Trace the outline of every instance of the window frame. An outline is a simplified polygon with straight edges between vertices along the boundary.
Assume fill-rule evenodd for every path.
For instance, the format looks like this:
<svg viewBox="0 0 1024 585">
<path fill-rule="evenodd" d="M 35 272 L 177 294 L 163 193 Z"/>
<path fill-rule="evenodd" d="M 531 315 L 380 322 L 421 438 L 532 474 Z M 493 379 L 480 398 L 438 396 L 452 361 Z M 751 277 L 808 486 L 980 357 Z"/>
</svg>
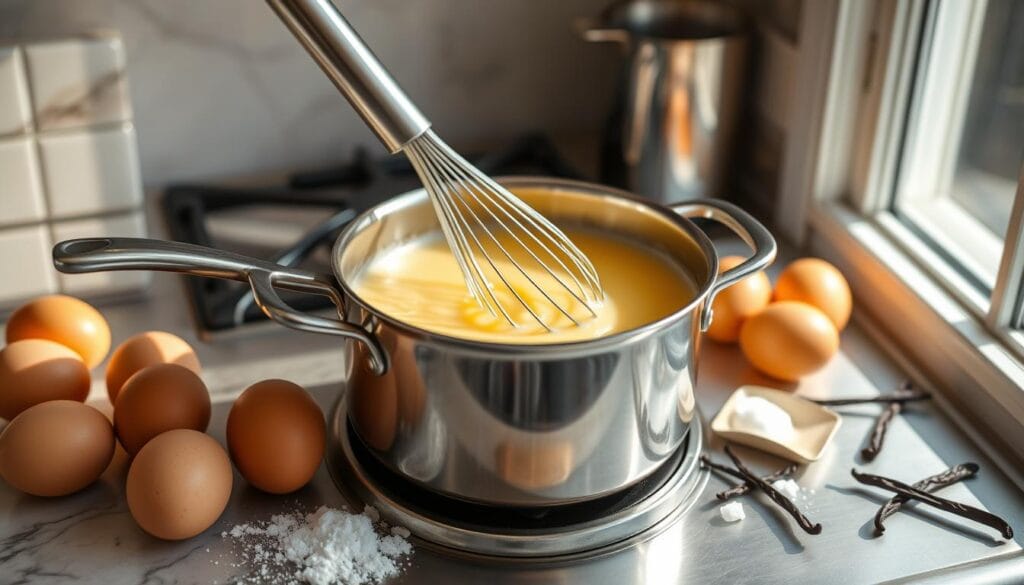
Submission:
<svg viewBox="0 0 1024 585">
<path fill-rule="evenodd" d="M 904 170 L 892 186 L 889 208 L 895 208 L 897 198 L 906 201 L 894 214 L 902 218 L 907 229 L 918 232 L 912 240 L 928 240 L 945 251 L 946 256 L 966 269 L 968 275 L 937 274 L 939 278 L 956 282 L 956 289 L 966 291 L 965 299 L 980 315 L 990 310 L 989 296 L 962 284 L 976 284 L 990 291 L 995 289 L 998 277 L 998 262 L 1004 243 L 976 218 L 954 201 L 947 189 L 951 190 L 964 127 L 962 122 L 951 128 L 947 125 L 928 123 L 935 120 L 962 120 L 965 116 L 972 87 L 988 0 L 973 0 L 969 2 L 941 2 L 936 10 L 921 18 L 929 18 L 933 21 L 920 37 L 921 50 L 914 49 L 913 54 L 927 53 L 925 83 L 906 98 L 903 111 L 912 103 L 920 106 L 905 122 L 899 164 Z M 941 35 L 942 43 L 932 43 L 936 34 Z M 959 235 L 953 239 L 946 234 L 955 230 Z M 995 270 L 989 270 L 987 263 L 995 263 Z M 936 253 L 929 250 L 929 260 Z"/>
<path fill-rule="evenodd" d="M 1010 326 L 1022 324 L 1024 270 L 1024 163 L 1022 169 L 997 276 L 990 298 L 980 294 L 968 279 L 942 261 L 938 254 L 890 210 L 908 117 L 921 31 L 928 0 L 826 0 L 803 4 L 801 43 L 796 78 L 803 96 L 795 98 L 801 115 L 790 127 L 782 172 L 782 193 L 775 208 L 775 224 L 781 235 L 836 263 L 852 283 L 860 321 L 884 346 L 893 346 L 893 355 L 939 390 L 946 411 L 969 427 L 1019 485 L 1023 487 L 1024 441 L 1011 439 L 1024 436 L 1024 334 Z"/>
</svg>

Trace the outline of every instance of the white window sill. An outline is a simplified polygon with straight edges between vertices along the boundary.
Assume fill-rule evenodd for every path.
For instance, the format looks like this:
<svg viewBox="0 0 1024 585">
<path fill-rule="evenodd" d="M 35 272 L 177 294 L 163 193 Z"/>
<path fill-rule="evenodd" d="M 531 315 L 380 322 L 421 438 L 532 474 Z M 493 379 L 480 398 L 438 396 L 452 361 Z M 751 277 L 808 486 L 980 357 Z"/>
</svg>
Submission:
<svg viewBox="0 0 1024 585">
<path fill-rule="evenodd" d="M 1024 370 L 1020 355 L 1009 349 L 1019 334 L 1004 332 L 995 335 L 965 302 L 938 284 L 934 275 L 922 269 L 906 251 L 898 245 L 885 225 L 886 218 L 864 218 L 839 203 L 823 203 L 811 208 L 811 246 L 815 253 L 835 263 L 849 279 L 859 311 L 875 324 L 884 338 L 892 341 L 896 358 L 912 369 L 919 369 L 943 394 L 950 406 L 950 415 L 961 420 L 967 430 L 992 453 L 1008 473 L 1019 469 L 1024 461 Z"/>
<path fill-rule="evenodd" d="M 957 202 L 947 197 L 937 197 L 931 199 L 909 202 L 901 206 L 900 210 L 912 224 L 916 226 L 941 249 L 947 250 L 957 263 L 963 266 L 989 290 L 994 289 L 1003 247 L 1003 240 L 995 235 L 989 228 L 969 213 Z M 982 312 L 988 312 L 988 298 L 978 295 L 982 299 Z"/>
</svg>

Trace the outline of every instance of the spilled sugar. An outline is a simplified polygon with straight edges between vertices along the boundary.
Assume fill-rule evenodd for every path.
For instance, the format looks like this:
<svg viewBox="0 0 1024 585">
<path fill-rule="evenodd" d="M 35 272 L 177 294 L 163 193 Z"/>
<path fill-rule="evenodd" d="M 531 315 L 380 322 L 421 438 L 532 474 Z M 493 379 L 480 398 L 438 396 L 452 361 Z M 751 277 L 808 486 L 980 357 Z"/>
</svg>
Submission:
<svg viewBox="0 0 1024 585">
<path fill-rule="evenodd" d="M 775 481 L 771 484 L 774 489 L 782 494 L 792 501 L 796 499 L 801 493 L 801 488 L 794 480 L 786 478 L 788 479 L 780 479 Z"/>
<path fill-rule="evenodd" d="M 273 516 L 269 522 L 240 524 L 221 534 L 222 538 L 230 539 L 240 546 L 242 559 L 252 568 L 252 573 L 242 580 L 257 583 L 269 581 L 306 582 L 315 585 L 333 584 L 360 585 L 377 583 L 401 572 L 400 561 L 412 552 L 412 547 L 406 539 L 410 534 L 406 528 L 388 527 L 379 521 L 379 512 L 368 505 L 360 515 L 324 506 L 309 514 L 298 512 Z"/>
<path fill-rule="evenodd" d="M 719 514 L 724 521 L 729 523 L 741 521 L 745 518 L 745 513 L 742 504 L 738 501 L 732 501 L 719 507 Z"/>
</svg>

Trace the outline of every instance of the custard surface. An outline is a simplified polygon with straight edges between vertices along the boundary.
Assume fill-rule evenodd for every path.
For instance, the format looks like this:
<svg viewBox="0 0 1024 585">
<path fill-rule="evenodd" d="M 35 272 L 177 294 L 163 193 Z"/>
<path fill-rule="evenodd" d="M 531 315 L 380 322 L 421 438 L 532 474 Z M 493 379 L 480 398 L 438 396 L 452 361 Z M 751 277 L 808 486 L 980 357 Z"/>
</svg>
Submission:
<svg viewBox="0 0 1024 585">
<path fill-rule="evenodd" d="M 536 290 L 505 257 L 493 253 L 496 266 L 535 311 L 554 330 L 548 331 L 523 308 L 488 269 L 488 276 L 497 284 L 491 289 L 518 325 L 512 326 L 501 313 L 493 316 L 470 295 L 456 260 L 446 243 L 439 235 L 411 241 L 385 251 L 369 262 L 355 278 L 352 288 L 363 301 L 391 317 L 432 332 L 469 340 L 517 344 L 551 344 L 593 339 L 636 328 L 670 315 L 690 302 L 695 295 L 695 286 L 683 270 L 662 254 L 625 239 L 587 230 L 567 230 L 566 234 L 593 263 L 606 295 L 600 304 L 590 303 L 596 317 L 567 290 L 561 287 L 524 253 L 514 255 L 530 276 L 581 324 L 577 327 Z"/>
</svg>

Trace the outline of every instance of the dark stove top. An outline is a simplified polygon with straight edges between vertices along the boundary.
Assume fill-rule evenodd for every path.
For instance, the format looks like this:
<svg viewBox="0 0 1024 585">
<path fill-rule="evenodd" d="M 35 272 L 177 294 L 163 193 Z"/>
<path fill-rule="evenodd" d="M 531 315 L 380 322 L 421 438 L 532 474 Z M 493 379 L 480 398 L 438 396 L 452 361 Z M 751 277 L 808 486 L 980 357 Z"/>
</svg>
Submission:
<svg viewBox="0 0 1024 585">
<path fill-rule="evenodd" d="M 272 260 L 283 265 L 304 267 L 330 273 L 329 248 L 343 227 L 360 212 L 383 200 L 420 187 L 416 173 L 403 155 L 374 159 L 358 148 L 349 161 L 335 167 L 289 175 L 284 185 L 265 188 L 232 188 L 191 184 L 173 185 L 164 192 L 162 203 L 170 237 L 174 240 L 208 246 Z M 186 285 L 199 330 L 213 335 L 267 319 L 253 303 L 247 285 L 229 281 L 187 276 Z M 541 135 L 526 135 L 503 149 L 467 158 L 488 175 L 538 175 L 577 179 L 582 177 L 557 151 L 549 139 Z M 280 291 L 284 300 L 299 310 L 310 311 L 330 308 L 330 302 L 323 297 Z"/>
</svg>

